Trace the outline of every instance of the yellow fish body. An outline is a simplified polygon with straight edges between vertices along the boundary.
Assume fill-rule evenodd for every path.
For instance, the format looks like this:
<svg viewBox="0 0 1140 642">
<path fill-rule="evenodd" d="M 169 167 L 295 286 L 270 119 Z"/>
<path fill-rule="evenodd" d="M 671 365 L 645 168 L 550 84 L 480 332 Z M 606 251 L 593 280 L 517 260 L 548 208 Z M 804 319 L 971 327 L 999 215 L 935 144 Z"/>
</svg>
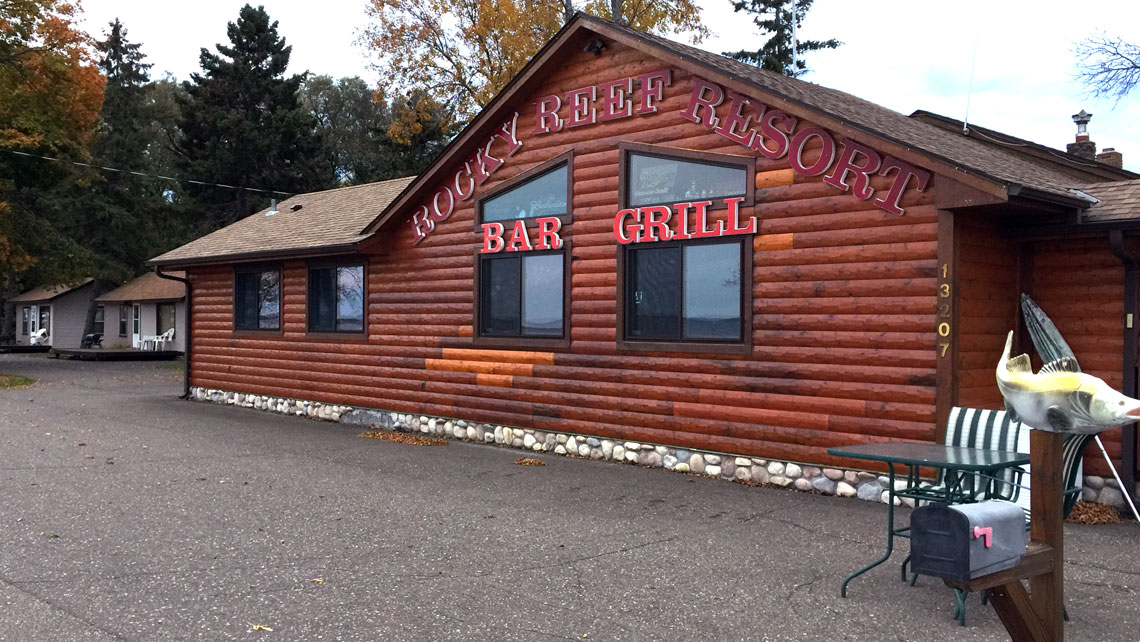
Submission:
<svg viewBox="0 0 1140 642">
<path fill-rule="evenodd" d="M 1140 401 L 1126 396 L 1112 389 L 1101 379 L 1078 371 L 1073 359 L 1063 358 L 1045 365 L 1037 374 L 1033 373 L 1029 356 L 1025 354 L 1010 358 L 1013 334 L 1012 330 L 1007 337 L 1004 351 L 996 369 L 997 385 L 1004 398 L 1006 409 L 1013 420 L 1021 422 L 1033 428 L 1053 432 L 1092 434 L 1117 426 L 1140 420 Z"/>
</svg>

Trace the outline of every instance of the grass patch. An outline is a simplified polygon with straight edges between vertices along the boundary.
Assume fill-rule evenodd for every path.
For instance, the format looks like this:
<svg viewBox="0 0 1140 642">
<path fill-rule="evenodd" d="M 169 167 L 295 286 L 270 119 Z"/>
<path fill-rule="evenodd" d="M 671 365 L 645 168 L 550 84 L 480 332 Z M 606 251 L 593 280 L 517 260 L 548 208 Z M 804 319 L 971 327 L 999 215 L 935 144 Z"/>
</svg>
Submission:
<svg viewBox="0 0 1140 642">
<path fill-rule="evenodd" d="M 183 372 L 185 368 L 184 363 L 179 361 L 174 362 L 162 364 L 155 367 L 158 369 L 176 372 Z"/>
<path fill-rule="evenodd" d="M 26 388 L 36 383 L 36 380 L 31 378 L 18 375 L 12 375 L 0 374 L 0 389 L 10 389 L 8 388 L 19 389 Z"/>
</svg>

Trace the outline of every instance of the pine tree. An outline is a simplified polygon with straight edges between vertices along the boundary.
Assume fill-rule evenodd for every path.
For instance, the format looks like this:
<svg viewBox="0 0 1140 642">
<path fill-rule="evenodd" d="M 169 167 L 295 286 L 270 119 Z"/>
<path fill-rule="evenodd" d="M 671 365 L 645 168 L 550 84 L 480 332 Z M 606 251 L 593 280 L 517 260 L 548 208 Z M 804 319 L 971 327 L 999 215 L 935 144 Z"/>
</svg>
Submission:
<svg viewBox="0 0 1140 642">
<path fill-rule="evenodd" d="M 191 190 L 204 219 L 197 225 L 202 232 L 236 221 L 267 205 L 271 196 L 255 189 L 299 193 L 331 187 L 335 182 L 331 165 L 323 155 L 314 117 L 298 103 L 298 91 L 306 75 L 285 76 L 291 52 L 263 7 L 254 8 L 247 4 L 240 11 L 238 20 L 228 24 L 229 46 L 218 44 L 216 54 L 202 48 L 200 56 L 202 74 L 191 74 L 192 82 L 183 84 L 187 95 L 182 101 L 181 139 L 178 144 L 180 169 L 186 178 L 234 186 L 238 188 L 200 187 Z"/>
<path fill-rule="evenodd" d="M 794 6 L 796 28 L 801 27 L 805 16 L 814 0 L 790 0 L 791 8 L 788 0 L 732 0 L 736 12 L 743 11 L 754 14 L 753 21 L 765 34 L 771 34 L 763 46 L 757 51 L 744 50 L 733 52 L 724 52 L 724 55 L 788 76 L 799 76 L 808 69 L 802 55 L 810 52 L 839 47 L 842 43 L 836 39 L 823 40 L 796 40 L 797 59 L 793 67 L 792 44 L 792 23 Z"/>
</svg>

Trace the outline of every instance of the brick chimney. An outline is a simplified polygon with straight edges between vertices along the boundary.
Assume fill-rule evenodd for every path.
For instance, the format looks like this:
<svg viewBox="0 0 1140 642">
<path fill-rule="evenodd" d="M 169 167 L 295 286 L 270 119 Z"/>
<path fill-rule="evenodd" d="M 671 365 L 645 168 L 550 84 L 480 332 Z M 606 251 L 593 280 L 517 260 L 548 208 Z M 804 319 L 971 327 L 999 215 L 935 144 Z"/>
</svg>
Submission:
<svg viewBox="0 0 1140 642">
<path fill-rule="evenodd" d="M 1096 160 L 1100 163 L 1108 165 L 1119 169 L 1123 168 L 1122 154 L 1113 148 L 1109 147 L 1104 149 L 1104 151 L 1096 155 Z"/>
<path fill-rule="evenodd" d="M 1077 132 L 1075 142 L 1067 145 L 1067 149 L 1068 153 L 1090 160 L 1096 160 L 1097 155 L 1096 150 L 1096 144 L 1090 140 L 1088 135 L 1087 126 L 1093 115 L 1082 109 L 1079 113 L 1072 116 L 1073 121 L 1077 124 Z"/>
</svg>

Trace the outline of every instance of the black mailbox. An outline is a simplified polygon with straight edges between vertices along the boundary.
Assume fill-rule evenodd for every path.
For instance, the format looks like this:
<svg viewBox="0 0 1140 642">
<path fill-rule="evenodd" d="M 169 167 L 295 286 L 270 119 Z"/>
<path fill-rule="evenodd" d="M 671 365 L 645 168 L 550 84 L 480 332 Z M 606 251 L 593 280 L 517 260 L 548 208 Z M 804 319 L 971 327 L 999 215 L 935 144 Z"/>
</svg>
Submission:
<svg viewBox="0 0 1140 642">
<path fill-rule="evenodd" d="M 971 579 L 1016 566 L 1025 552 L 1028 538 L 1025 526 L 1025 512 L 1017 505 L 1007 501 L 993 500 L 978 503 L 958 505 L 933 504 L 915 510 L 911 517 L 911 562 L 914 573 L 966 582 Z"/>
</svg>

